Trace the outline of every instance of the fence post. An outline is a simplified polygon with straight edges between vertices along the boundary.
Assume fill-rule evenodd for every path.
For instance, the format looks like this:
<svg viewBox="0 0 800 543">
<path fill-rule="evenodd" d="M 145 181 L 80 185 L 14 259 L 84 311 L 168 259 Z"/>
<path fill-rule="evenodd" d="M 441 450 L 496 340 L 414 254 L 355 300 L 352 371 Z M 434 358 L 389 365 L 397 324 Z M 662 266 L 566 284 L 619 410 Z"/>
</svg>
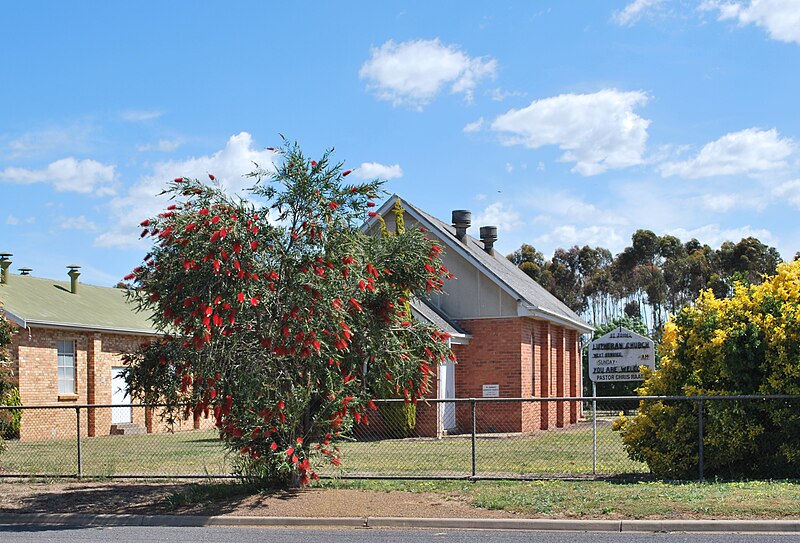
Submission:
<svg viewBox="0 0 800 543">
<path fill-rule="evenodd" d="M 82 459 L 81 436 L 81 422 L 80 407 L 76 407 L 76 422 L 77 456 L 77 477 L 80 478 L 82 477 Z"/>
<path fill-rule="evenodd" d="M 470 399 L 471 407 L 471 420 L 472 424 L 471 433 L 471 442 L 472 464 L 472 477 L 476 477 L 477 472 L 476 467 L 476 403 L 475 399 Z"/>
<path fill-rule="evenodd" d="M 597 476 L 597 398 L 596 382 L 592 380 L 592 392 L 593 396 L 592 405 L 593 416 L 592 425 L 592 465 L 593 475 Z"/>
<path fill-rule="evenodd" d="M 699 480 L 701 483 L 704 479 L 704 447 L 703 442 L 704 438 L 703 411 L 704 400 L 702 398 L 698 400 L 698 430 L 699 446 L 698 444 L 699 460 L 698 466 L 699 472 Z"/>
</svg>

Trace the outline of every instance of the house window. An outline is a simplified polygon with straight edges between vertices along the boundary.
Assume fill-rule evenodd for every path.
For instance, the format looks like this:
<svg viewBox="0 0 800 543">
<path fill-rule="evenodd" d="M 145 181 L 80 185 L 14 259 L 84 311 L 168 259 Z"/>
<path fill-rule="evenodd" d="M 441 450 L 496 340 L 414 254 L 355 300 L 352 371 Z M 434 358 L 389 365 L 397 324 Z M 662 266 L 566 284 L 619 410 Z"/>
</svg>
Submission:
<svg viewBox="0 0 800 543">
<path fill-rule="evenodd" d="M 58 394 L 76 394 L 75 377 L 76 373 L 75 352 L 75 345 L 74 341 L 57 341 L 58 370 Z"/>
</svg>

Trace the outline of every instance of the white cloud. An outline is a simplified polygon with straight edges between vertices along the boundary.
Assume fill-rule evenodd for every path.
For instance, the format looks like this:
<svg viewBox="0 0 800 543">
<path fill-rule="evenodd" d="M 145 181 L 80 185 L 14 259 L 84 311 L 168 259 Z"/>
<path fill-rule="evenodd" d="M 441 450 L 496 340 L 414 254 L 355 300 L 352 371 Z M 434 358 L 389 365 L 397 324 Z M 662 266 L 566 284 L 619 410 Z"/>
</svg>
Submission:
<svg viewBox="0 0 800 543">
<path fill-rule="evenodd" d="M 29 131 L 13 137 L 0 137 L 0 141 L 8 139 L 6 145 L 7 151 L 6 157 L 10 160 L 41 155 L 54 152 L 61 154 L 82 153 L 89 153 L 92 149 L 92 140 L 96 131 L 96 127 L 91 122 L 84 121 L 72 123 L 64 126 L 55 126 Z"/>
<path fill-rule="evenodd" d="M 36 170 L 14 167 L 8 167 L 0 172 L 0 181 L 4 181 L 18 184 L 51 183 L 56 190 L 61 192 L 68 191 L 86 194 L 93 193 L 98 196 L 109 195 L 114 193 L 113 185 L 116 177 L 114 165 L 108 165 L 89 159 L 80 160 L 69 157 L 53 162 L 43 169 Z"/>
<path fill-rule="evenodd" d="M 187 177 L 208 180 L 208 174 L 214 174 L 222 189 L 230 194 L 247 195 L 246 189 L 253 185 L 253 180 L 242 176 L 256 169 L 254 162 L 267 171 L 272 169 L 275 153 L 271 151 L 254 149 L 251 135 L 245 131 L 229 138 L 224 148 L 210 155 L 189 158 L 182 161 L 166 161 L 157 163 L 150 174 L 143 177 L 135 184 L 129 188 L 125 194 L 111 200 L 108 206 L 113 227 L 95 239 L 95 245 L 103 247 L 113 247 L 126 248 L 139 246 L 144 247 L 144 243 L 138 241 L 139 222 L 157 214 L 168 204 L 165 198 L 157 196 L 163 189 L 168 181 L 177 177 Z"/>
<path fill-rule="evenodd" d="M 526 96 L 527 93 L 519 91 L 507 91 L 500 88 L 493 88 L 489 93 L 490 98 L 494 101 L 501 102 L 510 97 L 519 97 Z"/>
<path fill-rule="evenodd" d="M 663 3 L 663 0 L 635 0 L 627 5 L 620 11 L 615 11 L 612 15 L 611 20 L 615 23 L 622 26 L 627 26 L 632 25 L 638 21 L 649 11 Z"/>
<path fill-rule="evenodd" d="M 129 122 L 143 122 L 156 119 L 162 116 L 163 113 L 159 111 L 149 110 L 129 110 L 121 113 L 122 120 Z"/>
<path fill-rule="evenodd" d="M 694 229 L 688 230 L 684 228 L 677 228 L 667 231 L 667 234 L 673 235 L 682 240 L 687 241 L 693 238 L 712 247 L 719 247 L 723 242 L 728 241 L 737 242 L 746 237 L 754 237 L 758 239 L 763 243 L 774 246 L 776 241 L 770 230 L 753 228 L 749 225 L 736 228 L 723 229 L 719 224 L 709 224 Z"/>
<path fill-rule="evenodd" d="M 527 107 L 519 110 L 513 109 L 497 117 L 491 124 L 492 130 L 502 133 L 504 145 L 521 145 L 534 149 L 547 145 L 556 145 L 565 152 L 559 159 L 564 162 L 576 162 L 572 171 L 585 175 L 595 175 L 610 169 L 622 168 L 642 163 L 642 157 L 648 137 L 647 128 L 651 122 L 633 112 L 636 107 L 646 104 L 649 98 L 644 91 L 625 92 L 614 89 L 607 89 L 591 94 L 566 94 L 534 101 Z"/>
<path fill-rule="evenodd" d="M 489 57 L 470 57 L 454 45 L 446 46 L 437 39 L 431 40 L 416 40 L 396 43 L 391 39 L 379 47 L 371 49 L 371 58 L 361 66 L 359 73 L 360 79 L 366 79 L 368 88 L 376 93 L 379 99 L 392 102 L 393 106 L 405 106 L 420 110 L 429 103 L 448 85 L 451 93 L 463 94 L 467 103 L 472 101 L 475 87 L 483 79 L 496 77 L 497 69 L 497 61 Z"/>
<path fill-rule="evenodd" d="M 19 218 L 13 215 L 8 215 L 8 216 L 5 222 L 8 225 L 18 225 L 20 222 Z"/>
<path fill-rule="evenodd" d="M 403 173 L 402 169 L 399 164 L 390 165 L 386 165 L 375 162 L 364 162 L 359 167 L 354 170 L 353 175 L 358 178 L 364 180 L 371 180 L 377 178 L 388 180 L 402 177 Z"/>
<path fill-rule="evenodd" d="M 169 140 L 165 140 L 161 139 L 155 144 L 146 144 L 137 146 L 137 150 L 141 152 L 153 151 L 155 150 L 163 152 L 171 152 L 177 150 L 183 143 L 182 139 Z"/>
<path fill-rule="evenodd" d="M 690 179 L 726 175 L 754 175 L 784 169 L 787 165 L 787 160 L 795 149 L 795 143 L 790 138 L 781 138 L 776 129 L 764 130 L 750 128 L 737 132 L 729 133 L 714 141 L 706 144 L 695 157 L 685 161 L 664 163 L 659 169 L 663 177 L 675 175 Z"/>
<path fill-rule="evenodd" d="M 776 187 L 772 192 L 773 196 L 781 199 L 787 202 L 794 207 L 800 208 L 800 179 L 797 179 L 788 181 Z"/>
<path fill-rule="evenodd" d="M 766 207 L 768 203 L 766 199 L 761 197 L 751 195 L 739 194 L 713 193 L 699 196 L 696 200 L 703 208 L 713 212 L 724 213 L 736 208 L 743 209 L 754 209 L 758 211 L 763 211 Z"/>
<path fill-rule="evenodd" d="M 535 199 L 529 202 L 533 207 L 560 218 L 584 223 L 605 225 L 620 224 L 627 224 L 628 222 L 623 213 L 611 212 L 607 209 L 598 207 L 573 196 L 565 192 L 555 192 L 547 191 L 546 193 L 538 194 Z M 563 219 L 558 221 L 564 223 Z"/>
<path fill-rule="evenodd" d="M 625 238 L 612 226 L 604 226 L 594 225 L 580 228 L 574 225 L 562 225 L 555 228 L 550 232 L 534 238 L 534 243 L 537 247 L 541 245 L 547 245 L 555 247 L 570 247 L 574 245 L 583 246 L 583 245 L 600 246 L 608 248 L 617 247 L 624 247 L 625 243 Z"/>
<path fill-rule="evenodd" d="M 60 222 L 59 226 L 63 229 L 75 230 L 91 232 L 96 231 L 98 228 L 94 222 L 86 218 L 83 214 L 77 217 L 70 217 L 65 219 Z"/>
<path fill-rule="evenodd" d="M 471 133 L 478 132 L 484 127 L 485 121 L 483 117 L 482 117 L 477 120 L 472 122 L 465 125 L 462 131 L 466 133 Z"/>
<path fill-rule="evenodd" d="M 505 169 L 508 174 L 512 173 L 514 169 L 513 164 L 509 163 L 506 163 L 505 165 Z"/>
<path fill-rule="evenodd" d="M 473 219 L 473 229 L 477 230 L 480 226 L 497 226 L 500 236 L 504 232 L 510 232 L 524 225 L 519 213 L 501 202 L 495 202 L 487 207 Z"/>
<path fill-rule="evenodd" d="M 796 0 L 751 0 L 750 2 L 709 0 L 701 4 L 700 9 L 707 11 L 718 11 L 720 20 L 736 20 L 740 26 L 754 24 L 766 30 L 770 38 L 778 41 L 800 43 L 800 3 Z"/>
</svg>

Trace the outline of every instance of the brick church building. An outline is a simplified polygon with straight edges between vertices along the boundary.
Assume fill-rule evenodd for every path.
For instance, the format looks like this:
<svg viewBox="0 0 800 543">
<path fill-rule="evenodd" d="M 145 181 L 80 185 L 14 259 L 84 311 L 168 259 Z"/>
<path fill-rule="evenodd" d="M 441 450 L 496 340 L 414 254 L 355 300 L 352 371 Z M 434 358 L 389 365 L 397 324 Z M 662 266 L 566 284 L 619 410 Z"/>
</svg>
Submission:
<svg viewBox="0 0 800 543">
<path fill-rule="evenodd" d="M 451 334 L 451 340 L 458 362 L 440 365 L 437 377 L 438 398 L 524 398 L 573 397 L 581 395 L 581 370 L 580 336 L 594 329 L 570 309 L 493 248 L 498 229 L 491 226 L 480 227 L 481 239 L 476 239 L 466 233 L 471 224 L 471 214 L 467 211 L 454 211 L 452 224 L 447 224 L 395 195 L 382 205 L 377 214 L 384 220 L 389 231 L 394 231 L 396 206 L 399 202 L 407 228 L 422 227 L 443 246 L 442 257 L 445 265 L 456 277 L 444 283 L 444 293 L 434 295 L 430 301 L 416 300 L 412 307 L 415 316 L 430 321 Z M 478 419 L 478 432 L 528 432 L 565 426 L 577 422 L 580 409 L 579 402 L 497 403 L 481 407 L 497 411 Z M 434 414 L 420 412 L 418 434 L 470 431 L 471 419 L 468 405 L 441 404 Z M 377 235 L 380 221 L 375 217 L 365 225 L 365 231 Z"/>
</svg>

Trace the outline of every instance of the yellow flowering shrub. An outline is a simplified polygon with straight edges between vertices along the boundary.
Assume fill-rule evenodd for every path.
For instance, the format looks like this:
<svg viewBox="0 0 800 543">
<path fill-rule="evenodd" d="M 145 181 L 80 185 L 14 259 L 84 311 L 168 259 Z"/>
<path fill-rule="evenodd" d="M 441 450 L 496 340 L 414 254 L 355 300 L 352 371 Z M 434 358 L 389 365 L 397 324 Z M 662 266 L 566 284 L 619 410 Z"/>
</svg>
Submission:
<svg viewBox="0 0 800 543">
<path fill-rule="evenodd" d="M 659 350 L 662 365 L 654 372 L 646 372 L 644 383 L 636 390 L 642 396 L 749 395 L 800 394 L 800 261 L 779 265 L 775 275 L 756 286 L 737 285 L 731 298 L 717 299 L 711 291 L 703 291 L 693 306 L 684 308 L 666 323 Z M 706 476 L 735 477 L 800 477 L 800 414 L 797 402 L 749 400 L 722 401 L 708 400 L 704 402 L 704 461 Z M 621 432 L 625 448 L 631 458 L 646 462 L 655 475 L 668 478 L 696 477 L 698 467 L 698 402 L 642 400 L 638 416 L 616 420 L 615 428 Z"/>
</svg>

